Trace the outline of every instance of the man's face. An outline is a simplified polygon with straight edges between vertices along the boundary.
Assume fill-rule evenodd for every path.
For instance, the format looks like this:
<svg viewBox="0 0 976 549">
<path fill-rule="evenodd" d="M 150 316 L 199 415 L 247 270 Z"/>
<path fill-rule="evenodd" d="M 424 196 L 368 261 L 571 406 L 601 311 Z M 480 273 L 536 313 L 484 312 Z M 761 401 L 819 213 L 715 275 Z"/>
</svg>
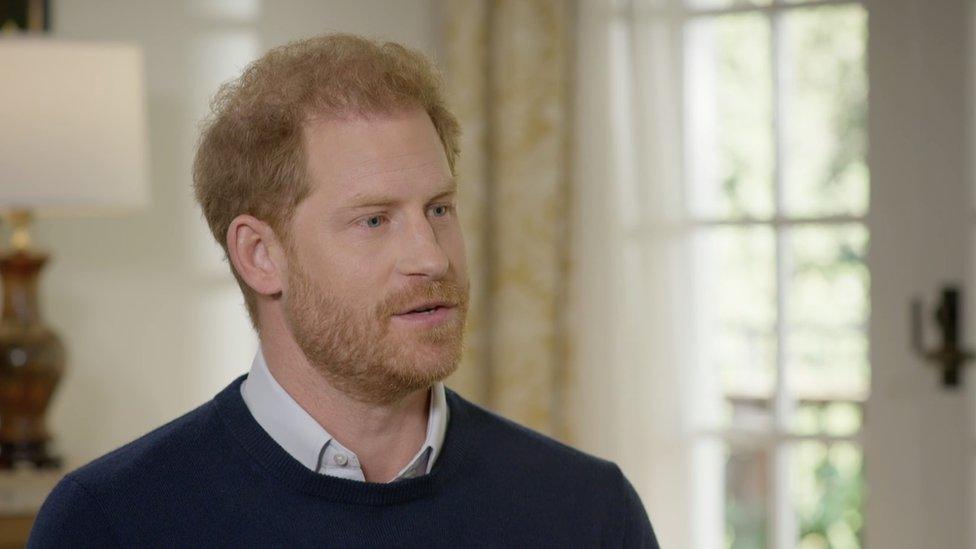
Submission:
<svg viewBox="0 0 976 549">
<path fill-rule="evenodd" d="M 442 145 L 428 115 L 420 108 L 397 113 L 335 119 L 315 119 L 306 126 L 305 142 L 312 193 L 296 208 L 287 245 L 287 276 L 282 301 L 288 326 L 307 358 L 334 386 L 357 399 L 373 402 L 391 402 L 443 378 L 455 370 L 459 361 L 468 299 L 468 285 L 464 244 L 457 216 L 455 186 Z"/>
</svg>

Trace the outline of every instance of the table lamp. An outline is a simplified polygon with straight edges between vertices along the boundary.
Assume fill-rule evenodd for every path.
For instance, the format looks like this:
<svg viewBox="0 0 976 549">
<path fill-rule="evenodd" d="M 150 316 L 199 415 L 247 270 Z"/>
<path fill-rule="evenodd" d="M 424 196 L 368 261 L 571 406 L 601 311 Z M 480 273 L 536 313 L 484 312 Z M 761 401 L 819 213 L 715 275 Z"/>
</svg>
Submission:
<svg viewBox="0 0 976 549">
<path fill-rule="evenodd" d="M 44 415 L 65 366 L 65 350 L 59 338 L 42 320 L 38 299 L 38 277 L 49 256 L 32 246 L 28 227 L 35 214 L 43 217 L 63 215 L 101 215 L 143 208 L 148 204 L 147 152 L 148 146 L 141 51 L 133 45 L 73 42 L 44 38 L 0 37 L 0 216 L 10 224 L 10 243 L 0 251 L 0 274 L 3 290 L 2 316 L 0 320 L 0 469 L 29 466 L 45 468 L 59 465 L 59 458 L 51 454 Z"/>
</svg>

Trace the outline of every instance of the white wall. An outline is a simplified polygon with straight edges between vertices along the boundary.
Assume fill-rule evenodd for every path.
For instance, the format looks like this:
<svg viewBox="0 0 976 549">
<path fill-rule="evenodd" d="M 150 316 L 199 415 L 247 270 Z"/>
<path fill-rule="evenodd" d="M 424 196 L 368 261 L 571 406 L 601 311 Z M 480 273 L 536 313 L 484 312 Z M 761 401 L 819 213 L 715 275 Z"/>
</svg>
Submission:
<svg viewBox="0 0 976 549">
<path fill-rule="evenodd" d="M 868 45 L 871 211 L 867 222 L 871 237 L 868 264 L 871 274 L 871 320 L 869 329 L 871 376 L 871 393 L 864 410 L 864 468 L 867 485 L 864 546 L 892 548 L 937 547 L 976 547 L 972 501 L 976 417 L 973 406 L 976 390 L 972 366 L 963 372 L 963 387 L 952 391 L 939 386 L 938 371 L 911 351 L 909 304 L 913 298 L 925 298 L 926 307 L 933 307 L 942 285 L 958 285 L 966 302 L 961 309 L 964 347 L 973 347 L 973 269 L 974 249 L 972 157 L 972 104 L 970 76 L 973 1 L 969 0 L 869 0 L 869 9 Z M 936 348 L 936 324 L 926 309 L 925 328 L 929 348 Z"/>
<path fill-rule="evenodd" d="M 199 405 L 249 367 L 256 345 L 238 290 L 192 199 L 190 170 L 199 124 L 217 84 L 236 75 L 244 64 L 274 45 L 329 30 L 353 32 L 399 41 L 433 54 L 436 42 L 433 0 L 200 0 L 196 1 L 116 0 L 56 0 L 52 3 L 53 35 L 73 39 L 135 42 L 144 48 L 149 108 L 152 203 L 147 210 L 121 217 L 100 219 L 41 219 L 35 226 L 36 243 L 54 256 L 42 279 L 41 299 L 47 322 L 63 337 L 69 353 L 67 369 L 48 416 L 58 449 L 72 469 Z"/>
</svg>

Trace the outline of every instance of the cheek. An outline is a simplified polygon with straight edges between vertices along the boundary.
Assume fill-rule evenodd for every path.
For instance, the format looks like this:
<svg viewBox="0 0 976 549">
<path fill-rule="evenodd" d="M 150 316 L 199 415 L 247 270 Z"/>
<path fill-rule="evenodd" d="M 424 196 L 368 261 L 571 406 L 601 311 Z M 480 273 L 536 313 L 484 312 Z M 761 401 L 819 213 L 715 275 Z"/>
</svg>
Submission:
<svg viewBox="0 0 976 549">
<path fill-rule="evenodd" d="M 447 232 L 440 240 L 444 250 L 448 255 L 455 270 L 459 275 L 466 274 L 467 270 L 466 259 L 466 247 L 464 237 L 459 227 L 456 227 L 452 230 Z"/>
<path fill-rule="evenodd" d="M 383 252 L 374 246 L 366 245 L 353 239 L 346 239 L 336 238 L 313 249 L 311 256 L 321 278 L 337 289 L 349 289 L 365 282 L 366 279 L 370 279 L 376 263 L 382 256 Z"/>
<path fill-rule="evenodd" d="M 331 270 L 336 289 L 359 301 L 367 303 L 381 299 L 388 277 L 390 260 L 386 251 L 379 249 L 375 249 L 362 253 L 357 253 L 362 250 L 348 250 L 340 256 L 333 258 L 334 265 Z"/>
<path fill-rule="evenodd" d="M 363 242 L 340 235 L 327 235 L 306 230 L 306 238 L 302 240 L 297 251 L 301 256 L 301 263 L 305 275 L 312 281 L 319 292 L 350 304 L 371 304 L 381 298 L 385 282 L 384 265 L 388 264 L 387 251 L 373 242 Z"/>
</svg>

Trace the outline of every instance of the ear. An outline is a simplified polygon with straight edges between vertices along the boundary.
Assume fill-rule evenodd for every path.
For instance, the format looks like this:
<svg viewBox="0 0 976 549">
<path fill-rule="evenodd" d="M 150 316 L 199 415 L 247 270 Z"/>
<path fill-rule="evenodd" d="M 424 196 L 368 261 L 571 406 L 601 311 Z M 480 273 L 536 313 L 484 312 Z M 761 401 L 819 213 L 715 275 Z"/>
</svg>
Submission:
<svg viewBox="0 0 976 549">
<path fill-rule="evenodd" d="M 265 295 L 272 295 L 280 293 L 285 275 L 283 250 L 270 225 L 250 215 L 243 214 L 236 217 L 229 225 L 226 237 L 229 258 L 238 274 L 255 292 Z"/>
</svg>

